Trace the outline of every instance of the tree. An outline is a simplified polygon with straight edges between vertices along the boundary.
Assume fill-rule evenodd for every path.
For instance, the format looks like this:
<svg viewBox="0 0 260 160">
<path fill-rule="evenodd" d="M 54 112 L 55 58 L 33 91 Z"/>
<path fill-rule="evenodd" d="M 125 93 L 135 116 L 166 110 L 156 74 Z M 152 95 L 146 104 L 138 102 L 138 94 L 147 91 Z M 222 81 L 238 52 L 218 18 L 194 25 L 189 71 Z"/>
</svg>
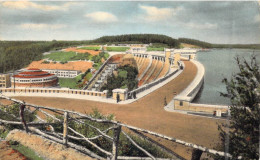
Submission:
<svg viewBox="0 0 260 160">
<path fill-rule="evenodd" d="M 251 63 L 249 63 L 245 60 L 241 61 L 238 57 L 236 59 L 240 72 L 232 76 L 231 80 L 229 82 L 226 78 L 222 80 L 226 85 L 227 93 L 221 93 L 222 96 L 230 98 L 231 102 L 230 111 L 230 125 L 223 125 L 219 126 L 221 142 L 223 143 L 218 147 L 220 147 L 232 155 L 232 159 L 237 159 L 238 157 L 242 157 L 242 159 L 259 159 L 259 135 L 260 107 L 260 86 L 259 88 L 260 78 L 259 67 L 256 61 L 256 57 L 254 55 L 251 59 Z M 220 159 L 220 157 L 215 157 L 216 159 Z"/>
</svg>

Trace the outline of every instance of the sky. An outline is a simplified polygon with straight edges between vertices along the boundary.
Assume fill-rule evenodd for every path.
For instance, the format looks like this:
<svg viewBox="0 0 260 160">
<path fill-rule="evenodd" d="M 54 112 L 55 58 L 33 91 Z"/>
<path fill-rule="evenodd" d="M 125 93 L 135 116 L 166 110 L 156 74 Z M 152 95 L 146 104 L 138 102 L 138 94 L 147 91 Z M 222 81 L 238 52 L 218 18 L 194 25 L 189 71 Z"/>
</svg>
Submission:
<svg viewBox="0 0 260 160">
<path fill-rule="evenodd" d="M 147 33 L 156 34 L 163 34 L 175 38 L 179 38 L 183 37 L 196 39 L 212 43 L 231 44 L 237 43 L 244 44 L 260 43 L 260 11 L 258 1 L 245 1 L 241 2 L 235 1 L 224 1 L 220 2 L 208 1 L 156 1 L 62 1 L 0 1 L 0 40 L 89 40 L 108 35 L 135 34 L 143 34 Z"/>
</svg>

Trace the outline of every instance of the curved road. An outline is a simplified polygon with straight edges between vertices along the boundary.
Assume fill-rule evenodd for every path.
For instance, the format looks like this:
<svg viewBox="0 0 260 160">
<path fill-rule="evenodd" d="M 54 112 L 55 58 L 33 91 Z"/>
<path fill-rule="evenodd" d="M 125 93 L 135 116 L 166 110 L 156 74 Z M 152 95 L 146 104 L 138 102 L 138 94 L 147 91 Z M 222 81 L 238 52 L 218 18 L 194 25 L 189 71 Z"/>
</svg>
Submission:
<svg viewBox="0 0 260 160">
<path fill-rule="evenodd" d="M 25 100 L 26 102 L 35 104 L 78 111 L 83 113 L 87 112 L 87 113 L 91 112 L 95 107 L 104 114 L 114 114 L 117 120 L 127 124 L 150 130 L 173 137 L 189 142 L 205 146 L 211 148 L 217 143 L 218 139 L 217 123 L 221 123 L 225 121 L 189 115 L 167 112 L 164 109 L 164 98 L 166 97 L 168 103 L 174 97 L 173 93 L 175 92 L 179 93 L 192 82 L 196 74 L 197 70 L 196 66 L 191 61 L 184 61 L 185 65 L 184 71 L 176 78 L 157 90 L 131 104 L 125 104 L 121 105 L 101 103 L 87 100 L 79 100 L 63 98 L 29 97 L 14 97 L 17 99 Z M 172 149 L 177 153 L 186 158 L 190 158 L 191 154 L 191 150 L 171 142 L 166 142 L 163 140 L 159 140 L 165 145 Z"/>
</svg>

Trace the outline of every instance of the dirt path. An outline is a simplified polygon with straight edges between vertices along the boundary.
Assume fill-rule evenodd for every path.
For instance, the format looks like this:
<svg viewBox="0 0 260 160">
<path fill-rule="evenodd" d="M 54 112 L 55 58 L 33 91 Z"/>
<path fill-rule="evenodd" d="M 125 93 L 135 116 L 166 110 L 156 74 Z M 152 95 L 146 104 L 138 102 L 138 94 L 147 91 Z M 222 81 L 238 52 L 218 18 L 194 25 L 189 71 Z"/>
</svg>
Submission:
<svg viewBox="0 0 260 160">
<path fill-rule="evenodd" d="M 20 153 L 15 150 L 13 150 L 7 141 L 0 141 L 0 160 L 26 160 L 26 157 L 25 157 Z"/>
<path fill-rule="evenodd" d="M 164 98 L 166 97 L 168 103 L 173 97 L 174 92 L 180 93 L 195 77 L 197 70 L 196 66 L 191 61 L 184 61 L 186 67 L 182 73 L 176 78 L 159 89 L 131 104 L 122 105 L 108 104 L 85 100 L 65 99 L 60 98 L 30 97 L 14 97 L 18 99 L 25 100 L 26 102 L 35 104 L 78 111 L 83 113 L 85 112 L 90 113 L 95 107 L 104 114 L 114 114 L 117 120 L 127 124 L 150 130 L 186 141 L 212 148 L 218 140 L 218 134 L 217 123 L 221 123 L 225 121 L 201 117 L 168 112 L 163 109 L 164 105 Z M 179 146 L 176 148 L 176 144 L 169 142 L 163 141 L 163 143 L 171 148 L 177 150 L 179 154 L 187 158 L 190 158 L 190 152 L 185 148 Z"/>
</svg>

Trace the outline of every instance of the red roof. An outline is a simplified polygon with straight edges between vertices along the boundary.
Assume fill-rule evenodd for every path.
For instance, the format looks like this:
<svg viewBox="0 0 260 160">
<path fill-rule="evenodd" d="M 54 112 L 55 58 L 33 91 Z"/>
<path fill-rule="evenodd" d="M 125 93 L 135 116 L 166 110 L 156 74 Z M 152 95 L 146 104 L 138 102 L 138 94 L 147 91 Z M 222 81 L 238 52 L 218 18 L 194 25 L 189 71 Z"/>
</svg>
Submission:
<svg viewBox="0 0 260 160">
<path fill-rule="evenodd" d="M 40 69 L 36 68 L 30 68 L 26 70 L 35 70 L 40 71 Z"/>
<path fill-rule="evenodd" d="M 51 74 L 47 72 L 43 71 L 39 69 L 33 68 L 29 68 L 31 69 L 26 69 L 28 70 L 24 72 L 20 72 L 18 75 L 14 75 L 13 77 L 20 78 L 40 78 L 53 76 L 55 74 Z"/>
<path fill-rule="evenodd" d="M 39 71 L 35 72 L 21 72 L 18 74 L 23 75 L 39 75 L 50 74 L 48 72 L 42 71 Z"/>
</svg>

